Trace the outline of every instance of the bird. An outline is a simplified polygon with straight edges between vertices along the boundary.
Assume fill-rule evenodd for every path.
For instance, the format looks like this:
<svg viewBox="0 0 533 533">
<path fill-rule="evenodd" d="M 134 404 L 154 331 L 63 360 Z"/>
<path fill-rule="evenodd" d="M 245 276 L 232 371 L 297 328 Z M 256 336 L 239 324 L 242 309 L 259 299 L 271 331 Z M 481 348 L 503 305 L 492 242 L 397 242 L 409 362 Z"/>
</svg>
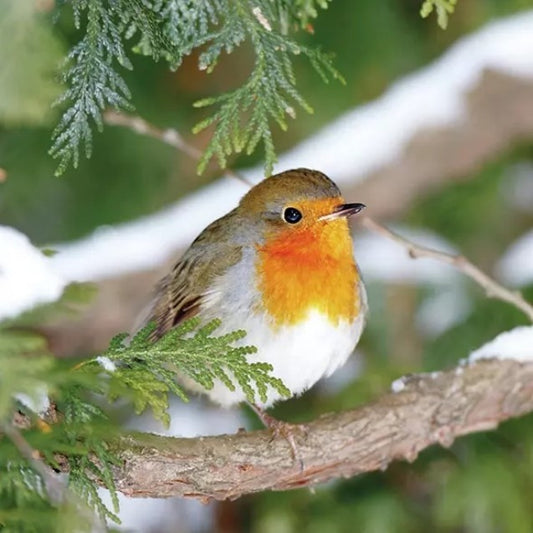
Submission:
<svg viewBox="0 0 533 533">
<path fill-rule="evenodd" d="M 249 362 L 265 362 L 272 365 L 272 375 L 281 380 L 293 396 L 298 396 L 343 365 L 354 350 L 363 330 L 368 307 L 365 288 L 354 255 L 348 220 L 366 206 L 361 203 L 345 203 L 338 186 L 322 172 L 298 167 L 269 177 L 250 188 L 235 208 L 205 228 L 158 285 L 144 323 L 155 322 L 151 340 L 156 340 L 185 320 L 197 316 L 204 322 L 221 319 L 220 333 L 224 333 L 242 329 L 246 331 L 245 343 L 256 346 L 257 353 L 246 355 Z M 209 391 L 184 376 L 179 379 L 191 391 L 205 394 L 216 403 L 226 408 L 245 401 L 247 396 L 236 382 L 234 391 L 218 380 Z M 252 406 L 265 424 L 273 428 L 276 420 L 264 411 L 284 398 L 279 391 L 269 388 L 266 399 Z"/>
</svg>

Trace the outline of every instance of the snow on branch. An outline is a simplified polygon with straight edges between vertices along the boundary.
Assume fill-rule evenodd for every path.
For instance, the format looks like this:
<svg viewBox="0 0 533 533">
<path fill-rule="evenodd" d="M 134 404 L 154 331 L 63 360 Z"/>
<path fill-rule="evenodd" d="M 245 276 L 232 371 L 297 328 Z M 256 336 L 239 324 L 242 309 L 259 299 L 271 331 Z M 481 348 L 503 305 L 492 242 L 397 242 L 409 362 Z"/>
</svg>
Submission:
<svg viewBox="0 0 533 533">
<path fill-rule="evenodd" d="M 396 382 L 395 391 L 385 394 L 372 403 L 349 411 L 325 415 L 307 424 L 307 431 L 297 433 L 296 442 L 303 467 L 292 458 L 288 443 L 282 438 L 273 438 L 268 430 L 194 439 L 164 437 L 148 434 L 134 434 L 121 438 L 117 443 L 123 463 L 115 472 L 117 488 L 126 495 L 134 497 L 161 497 L 180 496 L 201 499 L 234 499 L 246 494 L 267 490 L 284 490 L 312 485 L 332 479 L 385 469 L 394 460 L 414 461 L 420 451 L 434 444 L 449 446 L 461 435 L 494 429 L 501 422 L 533 411 L 533 362 L 493 359 L 463 365 L 448 371 L 408 376 Z"/>
<path fill-rule="evenodd" d="M 32 245 L 28 237 L 13 228 L 5 226 L 0 226 L 0 321 L 17 315 L 37 305 L 55 301 L 60 297 L 68 282 L 51 267 L 51 259 L 47 257 L 38 249 Z"/>
<path fill-rule="evenodd" d="M 495 338 L 474 351 L 470 355 L 468 360 L 472 362 L 483 359 L 499 358 L 502 359 L 512 359 L 527 362 L 533 361 L 533 326 L 521 326 L 500 334 Z"/>
</svg>

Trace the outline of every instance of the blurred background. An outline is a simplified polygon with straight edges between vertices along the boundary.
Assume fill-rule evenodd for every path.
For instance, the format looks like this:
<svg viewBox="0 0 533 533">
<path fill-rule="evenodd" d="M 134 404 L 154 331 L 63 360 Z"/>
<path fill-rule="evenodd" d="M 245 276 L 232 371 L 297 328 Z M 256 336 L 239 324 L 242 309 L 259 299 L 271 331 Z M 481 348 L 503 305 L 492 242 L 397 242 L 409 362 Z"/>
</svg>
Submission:
<svg viewBox="0 0 533 533">
<path fill-rule="evenodd" d="M 461 99 L 460 114 L 446 124 L 420 127 L 378 167 L 344 172 L 341 185 L 348 201 L 364 201 L 369 214 L 417 241 L 464 254 L 484 270 L 517 287 L 533 301 L 533 245 L 529 245 L 533 220 L 533 47 L 525 48 L 519 39 L 513 51 L 531 71 L 489 65 L 477 72 Z M 48 155 L 51 133 L 59 114 L 49 108 L 63 88 L 48 75 L 79 36 L 68 15 L 52 23 L 45 17 L 35 20 L 7 4 L 27 4 L 0 0 L 0 223 L 24 231 L 36 245 L 61 249 L 60 243 L 81 239 L 95 231 L 154 214 L 219 178 L 222 172 L 214 166 L 198 177 L 193 159 L 155 139 L 138 135 L 126 128 L 109 126 L 94 137 L 93 156 L 59 178 L 54 177 L 55 163 Z M 325 532 L 394 533 L 405 532 L 525 533 L 533 531 L 533 416 L 503 424 L 497 431 L 460 438 L 450 449 L 430 448 L 414 464 L 394 463 L 385 471 L 286 493 L 264 493 L 233 502 L 206 506 L 176 502 L 124 502 L 124 524 L 132 530 L 149 532 L 248 531 L 256 533 Z M 302 397 L 279 406 L 272 414 L 288 421 L 306 421 L 325 412 L 352 408 L 388 391 L 392 380 L 405 373 L 438 370 L 452 365 L 498 333 L 528 321 L 519 311 L 501 302 L 489 300 L 478 287 L 438 263 L 408 260 L 404 251 L 380 237 L 364 233 L 354 225 L 355 246 L 368 287 L 371 311 L 367 328 L 352 363 Z M 314 23 L 314 35 L 302 33 L 299 38 L 334 52 L 336 65 L 348 82 L 324 84 L 306 63 L 298 63 L 296 75 L 300 89 L 316 111 L 312 116 L 300 111 L 287 132 L 274 131 L 278 154 L 289 151 L 346 113 L 382 97 L 394 83 L 438 60 L 463 38 L 510 16 L 528 22 L 532 36 L 531 3 L 524 0 L 460 0 L 446 31 L 419 16 L 420 0 L 334 0 Z M 198 71 L 194 54 L 173 74 L 164 64 L 130 54 L 135 70 L 124 74 L 133 95 L 135 113 L 161 128 L 174 127 L 199 150 L 206 146 L 210 131 L 193 137 L 191 127 L 203 117 L 192 105 L 195 100 L 231 89 L 249 72 L 246 50 L 224 57 L 213 74 Z M 118 331 L 126 331 L 148 298 L 154 283 L 180 250 L 177 246 L 157 268 L 98 276 L 96 297 L 74 315 L 41 325 L 57 357 L 97 354 Z M 206 434 L 212 427 L 213 413 L 201 407 L 188 408 L 176 404 L 172 434 Z M 382 126 L 375 117 L 372 131 L 411 127 L 416 114 L 388 114 Z M 340 145 L 365 144 L 364 131 L 354 137 L 344 127 L 334 139 Z M 238 171 L 261 163 L 260 151 L 252 157 L 236 157 L 228 164 Z M 249 415 L 234 412 L 217 431 L 234 431 Z M 499 37 L 512 44 L 512 32 L 501 31 L 479 45 L 497 47 Z M 420 101 L 420 115 L 444 105 L 438 97 Z M 54 4 L 43 0 L 37 4 L 45 14 Z M 147 419 L 131 424 L 154 430 Z M 441 76 L 455 75 L 444 69 Z"/>
</svg>

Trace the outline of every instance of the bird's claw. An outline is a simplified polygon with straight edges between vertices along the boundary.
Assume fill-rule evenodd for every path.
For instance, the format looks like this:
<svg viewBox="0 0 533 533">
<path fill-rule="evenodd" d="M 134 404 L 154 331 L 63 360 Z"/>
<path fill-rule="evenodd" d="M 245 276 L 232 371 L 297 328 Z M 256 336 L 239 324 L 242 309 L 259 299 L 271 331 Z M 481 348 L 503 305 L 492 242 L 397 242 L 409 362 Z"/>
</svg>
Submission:
<svg viewBox="0 0 533 533">
<path fill-rule="evenodd" d="M 279 420 L 266 413 L 262 410 L 259 416 L 264 424 L 272 433 L 271 442 L 276 438 L 282 438 L 286 440 L 289 445 L 291 452 L 291 456 L 293 460 L 298 462 L 300 466 L 300 470 L 303 471 L 304 467 L 303 460 L 296 445 L 295 436 L 303 433 L 306 437 L 308 433 L 308 427 L 303 424 L 294 424 Z"/>
</svg>

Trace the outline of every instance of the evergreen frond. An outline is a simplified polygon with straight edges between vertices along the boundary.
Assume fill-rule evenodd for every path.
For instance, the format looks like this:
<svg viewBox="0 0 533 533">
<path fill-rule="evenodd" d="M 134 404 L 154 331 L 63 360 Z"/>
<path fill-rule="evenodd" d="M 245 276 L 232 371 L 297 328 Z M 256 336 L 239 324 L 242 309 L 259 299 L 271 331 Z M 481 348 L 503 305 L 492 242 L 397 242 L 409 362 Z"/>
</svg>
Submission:
<svg viewBox="0 0 533 533">
<path fill-rule="evenodd" d="M 327 9 L 328 5 L 331 0 L 275 0 L 268 4 L 274 17 L 280 20 L 280 26 L 283 33 L 287 33 L 291 25 L 297 26 L 312 32 L 311 21 L 317 17 L 320 9 Z"/>
<path fill-rule="evenodd" d="M 174 393 L 186 400 L 186 396 L 176 381 L 176 375 L 181 374 L 188 377 L 207 389 L 211 389 L 217 379 L 221 381 L 231 390 L 235 389 L 236 384 L 240 385 L 252 403 L 257 397 L 265 402 L 268 387 L 272 387 L 285 396 L 290 396 L 289 391 L 280 380 L 271 375 L 272 367 L 265 363 L 249 363 L 245 356 L 256 352 L 256 348 L 251 346 L 235 346 L 234 344 L 244 338 L 246 332 L 238 331 L 218 336 L 213 335 L 221 323 L 217 319 L 201 327 L 198 319 L 192 319 L 170 331 L 154 343 L 149 338 L 155 326 L 151 324 L 141 330 L 126 345 L 123 335 L 112 341 L 109 348 L 103 355 L 117 364 L 116 370 L 109 372 L 109 392 L 111 399 L 127 396 L 131 399 L 138 413 L 149 407 L 157 418 L 168 424 L 168 393 Z"/>
<path fill-rule="evenodd" d="M 437 22 L 442 29 L 447 29 L 449 15 L 453 13 L 458 0 L 424 0 L 420 12 L 421 16 L 424 18 L 428 17 L 434 10 L 437 15 Z"/>
<path fill-rule="evenodd" d="M 257 397 L 265 401 L 269 386 L 288 396 L 289 392 L 280 380 L 271 375 L 272 368 L 269 364 L 247 362 L 246 356 L 256 351 L 254 347 L 237 345 L 245 336 L 245 332 L 237 331 L 217 336 L 218 319 L 202 325 L 198 318 L 183 323 L 154 343 L 150 338 L 155 325 L 150 324 L 127 342 L 125 334 L 118 335 L 112 340 L 107 351 L 97 358 L 71 367 L 47 354 L 45 341 L 35 334 L 0 327 L 0 364 L 3 370 L 0 380 L 0 424 L 11 425 L 18 416 L 26 419 L 22 434 L 32 449 L 38 450 L 40 459 L 52 468 L 69 471 L 65 508 L 49 501 L 40 476 L 9 439 L 0 439 L 0 501 L 3 493 L 11 493 L 0 504 L 0 524 L 12 524 L 15 531 L 19 522 L 32 531 L 34 517 L 39 515 L 34 531 L 47 531 L 40 526 L 50 520 L 56 523 L 67 521 L 76 516 L 96 514 L 91 520 L 117 520 L 118 502 L 111 469 L 120 463 L 110 443 L 119 433 L 105 409 L 105 400 L 127 399 L 138 414 L 149 407 L 157 418 L 168 424 L 169 418 L 167 411 L 170 393 L 187 399 L 176 379 L 178 374 L 186 376 L 209 390 L 218 379 L 233 391 L 238 384 L 251 402 Z M 54 400 L 56 417 L 49 424 L 40 419 L 41 403 L 49 405 L 48 396 Z M 98 485 L 103 485 L 110 491 L 114 508 L 109 510 L 99 496 Z M 18 512 L 27 506 L 36 511 L 26 517 Z M 110 365 L 102 366 L 103 357 L 109 360 Z"/>
<path fill-rule="evenodd" d="M 124 51 L 120 28 L 116 20 L 114 11 L 100 0 L 77 0 L 72 2 L 76 22 L 79 26 L 82 11 L 87 10 L 87 25 L 85 34 L 81 41 L 75 45 L 68 55 L 67 60 L 69 66 L 64 76 L 64 80 L 68 88 L 55 104 L 69 103 L 53 133 L 53 143 L 49 153 L 60 161 L 55 175 L 63 174 L 70 162 L 75 168 L 78 167 L 80 146 L 84 146 L 85 156 L 90 157 L 92 150 L 92 136 L 91 121 L 95 122 L 100 131 L 103 126 L 102 112 L 107 105 L 117 109 L 130 109 L 130 93 L 123 79 L 113 67 L 116 60 L 122 67 L 131 68 L 131 64 Z"/>
<path fill-rule="evenodd" d="M 100 376 L 94 372 L 89 371 L 88 387 L 81 385 L 75 381 L 62 388 L 59 396 L 58 407 L 64 418 L 56 429 L 55 449 L 57 453 L 63 453 L 69 465 L 69 487 L 88 507 L 96 512 L 101 519 L 109 519 L 119 523 L 116 513 L 118 509 L 118 501 L 116 489 L 111 472 L 112 466 L 119 464 L 119 460 L 110 449 L 108 443 L 118 432 L 118 428 L 114 427 L 107 414 L 96 402 L 95 392 L 99 396 L 104 393 L 105 386 L 101 381 Z M 109 490 L 114 508 L 114 512 L 107 508 L 99 494 L 96 479 Z M 70 374 L 85 376 L 87 369 L 82 372 L 75 371 Z"/>
<path fill-rule="evenodd" d="M 214 113 L 195 127 L 196 133 L 209 126 L 214 126 L 213 135 L 198 168 L 201 173 L 213 156 L 223 168 L 229 155 L 243 151 L 251 154 L 261 142 L 264 148 L 266 173 L 270 174 L 276 159 L 272 134 L 273 123 L 283 130 L 287 129 L 287 117 L 295 118 L 294 103 L 311 113 L 311 108 L 297 89 L 292 67 L 293 57 L 300 54 L 307 57 L 323 79 L 341 78 L 328 57 L 318 50 L 301 46 L 287 37 L 290 30 L 309 26 L 309 20 L 317 15 L 318 8 L 326 8 L 329 0 L 299 0 L 295 2 L 284 0 L 259 0 L 253 4 L 246 0 L 119 0 L 107 3 L 102 0 L 74 0 L 72 5 L 76 27 L 80 27 L 86 16 L 86 31 L 82 39 L 70 52 L 64 80 L 69 87 L 57 103 L 69 103 L 53 135 L 52 156 L 59 159 L 57 174 L 62 174 L 70 163 L 77 168 L 80 148 L 90 157 L 92 146 L 92 122 L 101 130 L 103 109 L 108 106 L 120 109 L 130 108 L 130 92 L 114 65 L 132 68 L 124 49 L 126 40 L 134 39 L 133 51 L 157 59 L 164 58 L 174 70 L 180 65 L 184 57 L 197 49 L 202 48 L 197 67 L 210 73 L 215 68 L 222 53 L 231 53 L 246 42 L 250 44 L 255 56 L 254 65 L 247 81 L 230 93 L 216 96 L 207 101 L 218 106 Z M 208 105 L 204 99 L 197 107 Z"/>
<path fill-rule="evenodd" d="M 54 526 L 57 516 L 57 512 L 48 500 L 46 496 L 41 478 L 23 459 L 6 461 L 3 453 L 0 459 L 0 527 L 1 531 L 20 532 L 28 531 L 35 532 L 56 531 Z"/>
<path fill-rule="evenodd" d="M 287 117 L 294 118 L 296 114 L 293 103 L 312 114 L 313 109 L 306 101 L 296 87 L 292 64 L 294 56 L 302 55 L 308 58 L 312 65 L 324 81 L 334 78 L 344 82 L 342 77 L 334 67 L 329 56 L 319 50 L 300 45 L 276 31 L 261 11 L 245 12 L 241 5 L 238 20 L 245 23 L 238 27 L 245 33 L 245 37 L 238 33 L 239 37 L 251 39 L 256 56 L 255 64 L 250 76 L 243 86 L 230 93 L 196 102 L 195 107 L 218 106 L 217 110 L 208 118 L 198 123 L 193 130 L 195 134 L 214 124 L 212 137 L 197 168 L 200 174 L 214 156 L 221 167 L 225 167 L 228 155 L 244 151 L 250 155 L 262 140 L 265 152 L 265 174 L 271 174 L 276 159 L 272 134 L 272 121 L 283 130 L 287 129 Z M 215 41 L 200 58 L 200 64 L 209 70 L 213 68 L 220 49 L 223 45 L 219 41 Z M 234 43 L 226 41 L 225 46 L 231 49 Z M 219 40 L 224 35 L 217 35 Z"/>
<path fill-rule="evenodd" d="M 51 429 L 23 431 L 26 439 L 53 468 L 58 468 L 57 454 L 62 455 L 69 464 L 69 486 L 81 499 L 73 506 L 88 505 L 87 514 L 93 509 L 103 518 L 118 519 L 114 513 L 106 508 L 98 493 L 96 479 L 109 489 L 116 505 L 116 492 L 110 468 L 118 460 L 107 448 L 107 442 L 114 434 L 113 426 L 104 411 L 95 401 L 95 394 L 102 394 L 105 385 L 96 373 L 73 371 L 47 353 L 45 340 L 37 334 L 0 328 L 0 365 L 2 372 L 0 379 L 0 424 L 11 424 L 16 413 L 26 417 L 31 424 L 38 420 L 36 412 L 48 408 L 48 396 L 54 396 L 62 416 Z M 80 531 L 91 530 L 86 520 L 79 526 L 79 515 L 68 502 L 60 505 L 49 501 L 40 476 L 7 438 L 0 439 L 0 523 L 3 531 Z M 67 523 L 73 526 L 61 529 Z"/>
</svg>

